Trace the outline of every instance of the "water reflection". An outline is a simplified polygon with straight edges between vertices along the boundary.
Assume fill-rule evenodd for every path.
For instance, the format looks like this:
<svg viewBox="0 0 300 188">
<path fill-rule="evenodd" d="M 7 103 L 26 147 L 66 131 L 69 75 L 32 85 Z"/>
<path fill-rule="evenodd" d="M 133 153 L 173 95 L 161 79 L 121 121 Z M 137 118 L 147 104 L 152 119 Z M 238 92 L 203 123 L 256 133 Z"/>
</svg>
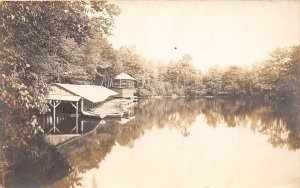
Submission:
<svg viewBox="0 0 300 188">
<path fill-rule="evenodd" d="M 207 125 L 213 128 L 217 128 L 225 125 L 230 128 L 247 127 L 254 133 L 258 133 L 266 136 L 270 145 L 277 148 L 285 147 L 292 151 L 298 149 L 300 145 L 300 109 L 293 105 L 288 103 L 281 103 L 270 101 L 223 100 L 188 99 L 182 98 L 174 100 L 141 100 L 137 106 L 133 109 L 135 118 L 125 123 L 120 123 L 123 121 L 108 120 L 105 124 L 101 124 L 96 120 L 88 120 L 80 119 L 79 126 L 74 128 L 74 118 L 61 118 L 58 125 L 62 132 L 60 136 L 60 142 L 56 142 L 54 147 L 45 144 L 42 148 L 45 155 L 38 158 L 20 159 L 22 165 L 14 170 L 24 167 L 27 171 L 23 171 L 13 174 L 10 178 L 15 180 L 18 176 L 17 182 L 35 180 L 33 185 L 47 185 L 50 187 L 72 187 L 81 185 L 82 179 L 89 170 L 93 169 L 97 169 L 116 145 L 129 148 L 135 148 L 135 142 L 140 139 L 150 130 L 156 129 L 161 130 L 169 129 L 171 131 L 179 132 L 183 137 L 188 139 L 193 132 L 193 127 L 198 126 L 197 119 L 200 116 L 204 118 Z M 35 172 L 30 168 L 23 165 L 29 161 L 32 161 L 29 165 L 33 165 L 41 169 Z M 76 133 L 76 139 L 72 138 L 61 139 L 64 136 Z M 51 124 L 50 120 L 42 120 L 45 126 Z M 28 176 L 20 178 L 21 172 Z M 50 179 L 55 173 L 55 178 Z M 93 185 L 97 184 L 95 180 Z M 41 172 L 46 175 L 42 176 Z"/>
<path fill-rule="evenodd" d="M 209 125 L 214 126 L 221 122 L 225 122 L 227 126 L 231 127 L 242 126 L 248 123 L 251 123 L 251 129 L 256 132 L 262 133 L 269 136 L 269 142 L 275 146 L 282 146 L 286 145 L 290 149 L 298 149 L 300 145 L 299 135 L 300 131 L 300 109 L 292 104 L 284 102 L 262 101 L 249 101 L 227 100 L 219 100 L 217 101 L 210 101 L 206 102 L 202 112 L 205 116 Z"/>
<path fill-rule="evenodd" d="M 214 127 L 221 124 L 225 124 L 230 127 L 244 126 L 251 122 L 251 129 L 256 132 L 266 134 L 269 138 L 270 143 L 276 146 L 282 146 L 286 145 L 289 149 L 298 149 L 300 145 L 299 135 L 300 131 L 300 109 L 291 104 L 285 103 L 277 103 L 270 101 L 253 101 L 231 100 L 224 100 L 180 99 L 173 100 L 143 101 L 137 110 L 136 120 L 128 123 L 126 127 L 122 127 L 126 130 L 121 130 L 120 134 L 123 135 L 121 139 L 133 140 L 144 134 L 142 132 L 155 126 L 160 128 L 167 127 L 173 128 L 179 130 L 183 136 L 188 136 L 190 128 L 199 114 L 204 115 L 208 125 Z M 127 142 L 118 139 L 121 145 L 126 145 Z"/>
<path fill-rule="evenodd" d="M 50 184 L 56 181 L 69 174 L 70 167 L 67 162 L 56 149 L 56 148 L 49 145 L 40 137 L 35 136 L 35 138 L 31 138 L 28 143 L 22 145 L 19 143 L 14 143 L 10 140 L 8 143 L 4 144 L 5 151 L 3 158 L 5 159 L 6 165 L 3 169 L 5 178 L 3 181 L 7 187 L 40 187 L 46 184 Z"/>
<path fill-rule="evenodd" d="M 77 122 L 75 117 L 71 118 L 72 117 L 67 117 L 65 118 L 60 118 L 56 126 L 58 131 L 60 132 L 53 133 L 53 131 L 51 131 L 53 127 L 52 125 L 48 126 L 50 128 L 46 128 L 46 132 L 48 132 L 48 133 L 45 137 L 46 142 L 52 145 L 58 146 L 62 144 L 64 144 L 69 141 L 71 141 L 77 138 L 80 138 L 85 135 L 89 133 L 94 131 L 98 126 L 103 124 L 104 120 L 98 121 L 100 120 L 86 119 L 79 118 L 78 123 Z M 48 116 L 44 118 L 48 119 Z"/>
</svg>

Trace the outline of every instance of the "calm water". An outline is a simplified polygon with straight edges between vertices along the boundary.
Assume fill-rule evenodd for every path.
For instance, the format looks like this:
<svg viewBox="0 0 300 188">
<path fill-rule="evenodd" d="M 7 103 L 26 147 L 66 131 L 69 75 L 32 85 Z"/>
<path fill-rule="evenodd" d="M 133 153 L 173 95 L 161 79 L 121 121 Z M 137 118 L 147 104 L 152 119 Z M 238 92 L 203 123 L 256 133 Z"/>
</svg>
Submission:
<svg viewBox="0 0 300 188">
<path fill-rule="evenodd" d="M 96 120 L 80 119 L 78 129 L 73 129 L 75 122 L 74 118 L 61 119 L 59 126 L 66 131 L 65 135 L 54 135 L 48 142 L 59 145 L 54 147 L 54 154 L 48 154 L 46 159 L 40 158 L 36 164 L 42 167 L 43 176 L 29 169 L 25 172 L 31 174 L 33 180 L 27 181 L 15 175 L 15 182 L 23 181 L 23 185 L 33 186 L 62 187 L 140 188 L 180 187 L 199 188 L 276 188 L 280 187 L 289 188 L 300 188 L 300 109 L 292 104 L 281 103 L 269 101 L 212 100 L 196 99 L 182 99 L 152 100 L 142 100 L 134 108 L 134 118 L 130 121 L 107 121 L 101 124 Z M 74 141 L 66 141 L 70 138 Z"/>
</svg>

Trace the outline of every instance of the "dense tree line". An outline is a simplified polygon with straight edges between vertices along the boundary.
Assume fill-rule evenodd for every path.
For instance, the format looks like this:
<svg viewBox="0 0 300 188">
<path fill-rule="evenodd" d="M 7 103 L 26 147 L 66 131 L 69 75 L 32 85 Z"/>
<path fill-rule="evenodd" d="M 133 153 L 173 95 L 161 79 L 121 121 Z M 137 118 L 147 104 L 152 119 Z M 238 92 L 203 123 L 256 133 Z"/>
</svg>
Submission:
<svg viewBox="0 0 300 188">
<path fill-rule="evenodd" d="M 269 59 L 257 64 L 251 69 L 245 69 L 235 66 L 230 66 L 223 71 L 214 66 L 203 78 L 203 84 L 205 85 L 206 93 L 211 95 L 244 96 L 251 97 L 256 96 L 260 96 L 280 98 L 288 98 L 296 96 L 299 96 L 300 82 L 300 46 L 293 46 L 293 47 L 278 49 L 271 54 Z"/>
<path fill-rule="evenodd" d="M 164 95 L 165 96 L 177 95 L 182 96 L 211 96 L 234 97 L 253 97 L 282 98 L 287 99 L 300 95 L 300 46 L 293 46 L 291 47 L 278 49 L 271 53 L 270 57 L 266 60 L 255 65 L 251 68 L 244 68 L 237 66 L 230 66 L 223 69 L 217 66 L 212 66 L 208 71 L 204 73 L 194 67 L 192 62 L 192 58 L 189 54 L 185 55 L 179 60 L 167 63 L 160 63 L 149 61 L 137 54 L 133 48 L 122 47 L 115 52 L 115 63 L 103 69 L 98 69 L 97 75 L 104 75 L 97 78 L 104 80 L 112 80 L 114 75 L 121 72 L 126 72 L 137 79 L 137 95 L 142 96 Z"/>
</svg>

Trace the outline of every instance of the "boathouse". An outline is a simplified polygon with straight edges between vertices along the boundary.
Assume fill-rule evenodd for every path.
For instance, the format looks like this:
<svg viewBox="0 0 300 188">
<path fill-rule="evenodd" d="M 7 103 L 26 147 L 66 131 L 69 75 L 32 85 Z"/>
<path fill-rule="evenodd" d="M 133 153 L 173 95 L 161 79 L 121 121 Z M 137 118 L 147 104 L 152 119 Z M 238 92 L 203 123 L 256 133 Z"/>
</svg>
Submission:
<svg viewBox="0 0 300 188">
<path fill-rule="evenodd" d="M 60 104 L 64 104 L 63 106 L 71 105 L 75 108 L 76 120 L 76 125 L 78 125 L 78 121 L 79 109 L 81 109 L 81 114 L 96 106 L 102 103 L 113 96 L 118 95 L 115 91 L 102 86 L 88 85 L 83 85 L 65 84 L 55 83 L 50 85 L 50 91 L 47 97 L 48 103 L 52 107 L 53 117 L 53 125 L 54 133 L 57 129 L 55 125 L 56 123 L 56 111 Z"/>
<path fill-rule="evenodd" d="M 135 85 L 136 79 L 127 74 L 123 72 L 124 73 L 118 74 L 120 75 L 115 76 L 111 89 L 118 93 L 120 93 L 114 97 L 125 98 L 133 98 L 134 96 L 135 89 Z"/>
</svg>

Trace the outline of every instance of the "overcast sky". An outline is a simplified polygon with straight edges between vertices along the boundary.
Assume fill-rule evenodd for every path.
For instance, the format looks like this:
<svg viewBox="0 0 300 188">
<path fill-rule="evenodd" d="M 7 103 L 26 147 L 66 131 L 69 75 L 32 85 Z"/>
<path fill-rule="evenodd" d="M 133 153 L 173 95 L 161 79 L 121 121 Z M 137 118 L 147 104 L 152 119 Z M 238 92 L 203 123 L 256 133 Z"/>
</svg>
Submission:
<svg viewBox="0 0 300 188">
<path fill-rule="evenodd" d="M 257 1 L 253 2 L 231 1 L 124 1 L 111 1 L 119 6 L 122 10 L 121 14 L 116 18 L 116 26 L 110 39 L 115 48 L 122 46 L 135 46 L 137 52 L 149 59 L 166 61 L 179 59 L 184 54 L 190 54 L 193 58 L 193 62 L 196 67 L 205 71 L 209 67 L 216 64 L 222 67 L 229 65 L 249 65 L 262 60 L 268 57 L 269 53 L 278 47 L 283 47 L 300 44 L 300 2 L 296 1 Z"/>
</svg>

